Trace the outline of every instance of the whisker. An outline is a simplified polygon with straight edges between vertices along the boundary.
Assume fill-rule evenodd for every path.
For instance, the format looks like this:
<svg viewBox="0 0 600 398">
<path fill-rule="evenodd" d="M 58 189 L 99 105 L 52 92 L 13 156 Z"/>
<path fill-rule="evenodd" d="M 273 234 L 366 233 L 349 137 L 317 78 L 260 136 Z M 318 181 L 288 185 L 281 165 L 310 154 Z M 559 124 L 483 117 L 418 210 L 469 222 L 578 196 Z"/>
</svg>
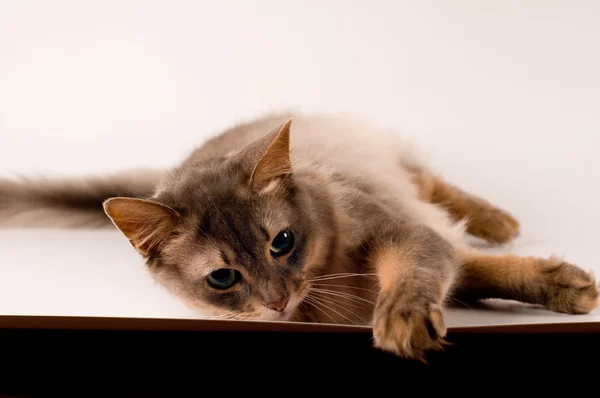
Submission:
<svg viewBox="0 0 600 398">
<path fill-rule="evenodd" d="M 205 319 L 214 319 L 223 317 L 229 315 L 229 313 L 224 313 L 222 314 L 211 316 L 206 317 Z"/>
<path fill-rule="evenodd" d="M 333 274 L 328 274 L 319 276 L 312 279 L 312 281 L 317 281 L 347 277 L 356 277 L 361 276 L 370 277 L 377 276 L 377 274 L 373 273 L 335 273 Z"/>
<path fill-rule="evenodd" d="M 357 274 L 353 275 L 346 275 L 326 276 L 310 280 L 312 282 L 317 282 L 331 280 L 336 279 L 340 279 L 354 277 L 368 277 L 372 278 L 373 276 L 372 275 L 364 274 Z"/>
<path fill-rule="evenodd" d="M 320 296 L 318 292 L 313 292 L 313 294 L 311 297 L 315 298 L 325 303 L 333 304 L 349 312 L 354 315 L 355 314 L 344 306 L 348 303 L 341 300 L 335 297 L 327 296 Z M 353 307 L 356 308 L 361 308 L 359 307 Z"/>
<path fill-rule="evenodd" d="M 314 300 L 324 307 L 332 311 L 341 316 L 350 322 L 354 325 L 356 323 L 338 311 L 328 306 L 318 299 L 314 297 L 311 297 L 312 300 Z"/>
<path fill-rule="evenodd" d="M 342 309 L 346 311 L 350 314 L 356 317 L 362 321 L 366 324 L 369 324 L 369 322 L 351 310 L 340 304 L 342 303 L 334 299 L 317 296 L 320 300 L 326 303 L 328 303 Z"/>
<path fill-rule="evenodd" d="M 318 303 L 316 303 L 314 298 L 306 296 L 304 300 L 308 303 L 312 305 L 313 307 L 317 309 L 323 313 L 328 317 L 335 323 L 338 324 L 338 323 L 334 318 L 321 308 L 319 307 Z"/>
<path fill-rule="evenodd" d="M 360 290 L 369 292 L 374 294 L 378 294 L 378 292 L 373 290 L 364 288 L 351 286 L 341 285 L 331 284 L 315 283 L 311 283 L 311 285 L 316 286 L 336 287 L 352 289 Z"/>
<path fill-rule="evenodd" d="M 231 313 L 224 313 L 226 314 L 222 314 L 206 318 L 206 319 L 213 320 L 220 320 L 224 319 L 227 320 L 231 320 L 235 319 L 235 315 Z"/>
<path fill-rule="evenodd" d="M 347 272 L 343 272 L 341 273 L 336 273 L 326 274 L 315 277 L 315 279 L 318 279 L 322 277 L 326 277 L 344 275 L 371 275 L 375 276 L 378 274 L 374 273 L 357 273 Z"/>
<path fill-rule="evenodd" d="M 327 289 L 311 288 L 312 290 L 326 294 L 332 295 L 349 299 L 350 300 L 357 300 L 368 303 L 375 306 L 375 302 L 368 300 L 350 293 L 344 292 L 335 291 Z"/>
<path fill-rule="evenodd" d="M 474 309 L 464 302 L 460 300 L 453 297 L 448 297 L 447 299 L 463 305 L 467 307 L 469 309 L 473 311 L 475 311 L 475 309 Z"/>
<path fill-rule="evenodd" d="M 309 297 L 311 295 L 314 297 L 323 298 L 327 298 L 331 300 L 333 300 L 337 299 L 337 301 L 341 303 L 346 304 L 351 307 L 359 309 L 364 309 L 365 305 L 362 303 L 358 303 L 351 301 L 347 300 L 346 297 L 342 297 L 332 296 L 333 295 L 326 296 L 321 292 L 320 292 L 312 290 L 308 293 Z"/>
</svg>

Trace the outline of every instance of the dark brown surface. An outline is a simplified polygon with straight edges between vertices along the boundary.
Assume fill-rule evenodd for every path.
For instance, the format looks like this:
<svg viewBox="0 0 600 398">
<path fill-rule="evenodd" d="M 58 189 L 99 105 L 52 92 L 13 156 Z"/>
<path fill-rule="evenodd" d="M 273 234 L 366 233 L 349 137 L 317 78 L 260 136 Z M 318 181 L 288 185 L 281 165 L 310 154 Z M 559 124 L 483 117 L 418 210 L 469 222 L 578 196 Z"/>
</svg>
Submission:
<svg viewBox="0 0 600 398">
<path fill-rule="evenodd" d="M 318 333 L 371 333 L 371 328 L 359 326 L 289 322 L 265 322 L 189 319 L 139 318 L 105 317 L 47 316 L 14 316 L 0 315 L 0 329 L 28 329 L 89 330 L 180 331 L 235 332 L 239 331 L 258 332 L 295 332 Z M 600 333 L 600 322 L 567 322 L 563 323 L 549 323 L 485 326 L 461 327 L 448 328 L 453 332 L 458 333 L 582 333 Z"/>
<path fill-rule="evenodd" d="M 600 354 L 600 324 L 564 324 L 450 329 L 448 339 L 451 344 L 445 351 L 430 355 L 428 365 L 402 360 L 372 348 L 372 337 L 369 329 L 333 326 L 189 320 L 48 317 L 0 317 L 0 394 L 69 393 L 73 396 L 93 396 L 92 392 L 127 391 L 119 396 L 132 396 L 131 391 L 144 392 L 140 396 L 181 396 L 180 391 L 194 392 L 194 396 L 378 396 L 396 388 L 400 397 L 417 387 L 429 395 L 437 390 L 443 393 L 477 391 L 474 379 L 495 391 L 534 388 L 537 394 L 568 386 L 571 396 L 590 385 L 579 382 L 597 374 L 596 360 Z"/>
<path fill-rule="evenodd" d="M 45 329 L 68 330 L 121 330 L 148 331 L 152 330 L 159 331 L 196 331 L 217 332 L 236 331 L 259 332 L 319 332 L 323 333 L 334 332 L 369 332 L 369 328 L 353 326 L 335 325 L 326 325 L 309 323 L 275 322 L 232 321 L 222 320 L 184 319 L 136 318 L 102 317 L 43 316 L 0 316 L 0 329 Z"/>
<path fill-rule="evenodd" d="M 417 388 L 429 394 L 436 390 L 441 393 L 481 391 L 475 384 L 484 382 L 484 389 L 522 391 L 532 387 L 538 393 L 568 386 L 571 396 L 591 385 L 582 382 L 597 373 L 595 363 L 600 351 L 598 334 L 546 334 L 450 333 L 449 338 L 452 344 L 444 353 L 437 353 L 429 357 L 429 365 L 405 361 L 372 349 L 370 335 L 361 333 L 190 332 L 147 331 L 35 330 L 1 329 L 0 334 L 0 393 L 23 394 L 69 392 L 73 396 L 88 397 L 95 393 L 106 392 L 102 396 L 115 396 L 108 391 L 132 391 L 173 396 L 175 392 L 193 392 L 198 396 L 331 396 L 377 396 L 391 389 L 400 389 L 397 396 L 407 395 L 406 389 Z"/>
</svg>

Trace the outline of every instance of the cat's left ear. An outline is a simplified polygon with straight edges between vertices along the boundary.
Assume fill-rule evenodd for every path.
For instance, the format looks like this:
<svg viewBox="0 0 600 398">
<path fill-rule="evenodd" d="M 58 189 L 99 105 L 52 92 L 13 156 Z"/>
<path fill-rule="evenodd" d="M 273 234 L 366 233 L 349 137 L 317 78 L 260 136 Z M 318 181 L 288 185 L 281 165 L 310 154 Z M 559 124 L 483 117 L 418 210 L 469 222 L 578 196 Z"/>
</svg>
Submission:
<svg viewBox="0 0 600 398">
<path fill-rule="evenodd" d="M 290 129 L 292 120 L 290 119 L 280 126 L 267 136 L 269 143 L 256 164 L 253 170 L 250 180 L 251 185 L 260 189 L 265 187 L 271 182 L 275 180 L 284 178 L 292 173 L 292 167 L 290 157 Z"/>
</svg>

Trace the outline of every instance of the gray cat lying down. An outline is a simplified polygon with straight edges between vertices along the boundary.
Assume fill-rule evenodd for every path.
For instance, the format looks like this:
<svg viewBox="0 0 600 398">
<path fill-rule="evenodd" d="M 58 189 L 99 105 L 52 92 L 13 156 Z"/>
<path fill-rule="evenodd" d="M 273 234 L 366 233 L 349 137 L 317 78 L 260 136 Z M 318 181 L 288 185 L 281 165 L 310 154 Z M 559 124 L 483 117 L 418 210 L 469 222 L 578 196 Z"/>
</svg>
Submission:
<svg viewBox="0 0 600 398">
<path fill-rule="evenodd" d="M 553 311 L 574 314 L 588 313 L 597 306 L 598 291 L 593 277 L 574 265 L 557 258 L 539 258 L 489 254 L 467 244 L 469 234 L 497 244 L 506 243 L 518 234 L 519 224 L 511 215 L 482 199 L 448 184 L 419 158 L 415 150 L 392 132 L 379 131 L 359 122 L 330 116 L 275 114 L 237 125 L 204 143 L 174 170 L 139 172 L 71 180 L 0 180 L 0 227 L 46 226 L 70 228 L 116 227 L 147 262 L 149 273 L 165 288 L 191 306 L 220 319 L 244 319 L 362 324 L 373 325 L 374 346 L 406 358 L 423 360 L 429 350 L 442 349 L 446 330 L 443 319 L 444 303 L 454 299 L 464 301 L 488 298 L 510 299 L 544 306 Z"/>
</svg>

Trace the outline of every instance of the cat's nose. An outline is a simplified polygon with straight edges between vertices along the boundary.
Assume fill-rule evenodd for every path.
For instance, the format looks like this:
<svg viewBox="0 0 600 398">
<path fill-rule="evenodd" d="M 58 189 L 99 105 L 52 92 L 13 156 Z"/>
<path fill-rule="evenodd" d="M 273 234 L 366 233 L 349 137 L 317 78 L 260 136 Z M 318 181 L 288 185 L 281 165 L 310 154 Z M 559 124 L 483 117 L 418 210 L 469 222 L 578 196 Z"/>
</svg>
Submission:
<svg viewBox="0 0 600 398">
<path fill-rule="evenodd" d="M 276 302 L 268 303 L 265 304 L 266 307 L 273 310 L 281 312 L 284 311 L 288 303 L 290 297 L 286 297 Z"/>
</svg>

